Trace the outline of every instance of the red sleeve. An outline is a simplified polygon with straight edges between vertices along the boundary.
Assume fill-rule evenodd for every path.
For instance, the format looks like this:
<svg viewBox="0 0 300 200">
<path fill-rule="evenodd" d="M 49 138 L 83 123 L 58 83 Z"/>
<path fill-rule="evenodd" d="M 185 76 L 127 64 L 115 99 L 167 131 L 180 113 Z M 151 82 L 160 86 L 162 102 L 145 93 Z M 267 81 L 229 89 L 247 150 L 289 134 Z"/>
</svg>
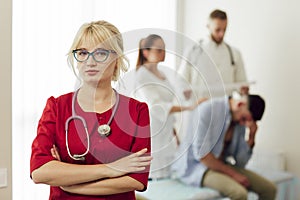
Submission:
<svg viewBox="0 0 300 200">
<path fill-rule="evenodd" d="M 56 101 L 54 97 L 50 97 L 47 101 L 47 102 L 42 115 L 39 121 L 37 131 L 37 135 L 32 144 L 32 148 L 30 164 L 30 174 L 36 169 L 48 162 L 54 160 L 54 159 L 51 154 L 51 149 L 54 143 L 54 137 L 56 129 L 56 114 L 57 106 Z"/>
<path fill-rule="evenodd" d="M 146 103 L 139 103 L 137 107 L 138 116 L 136 124 L 137 124 L 136 134 L 132 148 L 131 152 L 136 152 L 144 148 L 148 148 L 147 154 L 150 155 L 151 153 L 151 145 L 150 126 L 149 111 Z M 137 180 L 143 184 L 145 188 L 141 191 L 145 191 L 147 188 L 149 174 L 150 166 L 145 169 L 145 170 L 138 173 L 133 173 L 128 175 Z"/>
</svg>

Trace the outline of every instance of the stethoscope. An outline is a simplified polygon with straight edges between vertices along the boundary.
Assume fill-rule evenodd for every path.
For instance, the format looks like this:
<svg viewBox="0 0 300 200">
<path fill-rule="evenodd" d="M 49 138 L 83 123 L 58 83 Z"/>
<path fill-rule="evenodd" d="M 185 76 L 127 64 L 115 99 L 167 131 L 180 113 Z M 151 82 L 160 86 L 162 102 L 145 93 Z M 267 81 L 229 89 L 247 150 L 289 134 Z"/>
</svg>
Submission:
<svg viewBox="0 0 300 200">
<path fill-rule="evenodd" d="M 90 141 L 89 134 L 86 121 L 84 118 L 76 114 L 75 109 L 75 101 L 79 90 L 76 90 L 73 95 L 72 100 L 72 115 L 66 120 L 65 125 L 65 132 L 66 146 L 69 157 L 75 160 L 85 160 L 85 157 L 89 151 L 90 147 Z M 69 148 L 68 137 L 68 131 L 69 123 L 73 120 L 80 120 L 82 123 L 84 127 L 86 135 L 87 141 L 87 147 L 85 152 L 81 154 L 76 154 L 72 155 Z M 109 136 L 111 134 L 111 130 L 110 125 L 115 115 L 117 108 L 119 104 L 119 94 L 114 89 L 114 92 L 116 96 L 116 102 L 112 111 L 111 117 L 107 123 L 108 124 L 103 124 L 99 126 L 97 130 L 100 135 L 100 136 L 105 137 Z"/>
</svg>

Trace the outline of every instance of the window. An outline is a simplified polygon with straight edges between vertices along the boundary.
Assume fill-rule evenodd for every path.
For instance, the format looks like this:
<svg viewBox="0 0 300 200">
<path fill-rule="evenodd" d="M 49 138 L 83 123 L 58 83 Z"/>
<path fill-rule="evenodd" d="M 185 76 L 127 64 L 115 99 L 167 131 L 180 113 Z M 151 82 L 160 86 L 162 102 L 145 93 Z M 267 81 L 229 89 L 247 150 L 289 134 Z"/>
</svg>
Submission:
<svg viewBox="0 0 300 200">
<path fill-rule="evenodd" d="M 24 199 L 48 199 L 49 190 L 49 186 L 41 185 L 36 185 L 30 180 L 29 173 L 29 165 L 31 150 L 31 144 L 36 134 L 37 124 L 48 97 L 52 95 L 56 96 L 73 90 L 76 83 L 75 77 L 67 65 L 66 55 L 77 30 L 82 23 L 102 19 L 110 22 L 117 26 L 122 33 L 132 33 L 133 30 L 144 29 L 145 36 L 152 32 L 143 28 L 156 28 L 172 30 L 176 30 L 176 1 L 172 0 L 160 1 L 162 0 L 132 0 L 128 1 L 118 0 L 92 0 L 88 1 L 82 0 L 66 0 L 62 1 L 54 0 L 46 0 L 42 1 L 32 0 L 13 0 L 13 67 L 12 71 L 13 91 L 13 190 L 13 199 L 19 200 Z M 128 54 L 130 60 L 131 68 L 135 65 L 137 55 L 136 50 L 132 49 Z M 174 63 L 176 62 L 172 59 L 166 62 Z M 139 47 L 137 42 L 135 48 Z"/>
</svg>

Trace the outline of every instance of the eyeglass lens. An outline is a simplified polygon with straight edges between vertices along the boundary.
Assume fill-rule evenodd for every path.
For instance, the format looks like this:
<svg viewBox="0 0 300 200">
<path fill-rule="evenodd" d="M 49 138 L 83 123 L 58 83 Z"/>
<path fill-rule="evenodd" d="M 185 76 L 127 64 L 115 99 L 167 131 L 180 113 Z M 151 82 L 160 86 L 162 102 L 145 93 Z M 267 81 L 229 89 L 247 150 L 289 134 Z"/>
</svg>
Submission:
<svg viewBox="0 0 300 200">
<path fill-rule="evenodd" d="M 89 53 L 88 51 L 84 50 L 78 50 L 74 51 L 74 56 L 76 60 L 80 62 L 84 62 L 84 61 L 88 60 L 88 59 L 91 54 L 95 61 L 100 62 L 104 62 L 107 58 L 109 54 L 109 51 L 104 49 L 98 49 L 93 52 Z"/>
</svg>

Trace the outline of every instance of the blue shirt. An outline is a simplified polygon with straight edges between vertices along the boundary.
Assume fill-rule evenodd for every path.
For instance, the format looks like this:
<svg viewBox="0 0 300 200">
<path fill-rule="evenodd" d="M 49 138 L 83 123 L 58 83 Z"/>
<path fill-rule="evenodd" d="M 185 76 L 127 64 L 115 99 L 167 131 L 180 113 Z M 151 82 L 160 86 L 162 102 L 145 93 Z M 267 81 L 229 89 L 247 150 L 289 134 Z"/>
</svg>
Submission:
<svg viewBox="0 0 300 200">
<path fill-rule="evenodd" d="M 221 98 L 212 99 L 202 103 L 191 113 L 190 120 L 190 125 L 187 131 L 186 136 L 180 147 L 176 153 L 174 165 L 172 165 L 172 169 L 175 173 L 176 177 L 186 184 L 199 187 L 202 181 L 203 176 L 207 168 L 200 160 L 209 153 L 212 153 L 218 159 L 223 151 L 225 135 L 230 125 L 232 117 L 231 115 L 228 97 L 226 96 Z M 246 127 L 238 124 L 234 128 L 233 138 L 230 144 L 224 150 L 225 157 L 231 156 L 236 162 L 236 166 L 244 167 L 252 155 L 252 150 L 245 140 Z"/>
</svg>

